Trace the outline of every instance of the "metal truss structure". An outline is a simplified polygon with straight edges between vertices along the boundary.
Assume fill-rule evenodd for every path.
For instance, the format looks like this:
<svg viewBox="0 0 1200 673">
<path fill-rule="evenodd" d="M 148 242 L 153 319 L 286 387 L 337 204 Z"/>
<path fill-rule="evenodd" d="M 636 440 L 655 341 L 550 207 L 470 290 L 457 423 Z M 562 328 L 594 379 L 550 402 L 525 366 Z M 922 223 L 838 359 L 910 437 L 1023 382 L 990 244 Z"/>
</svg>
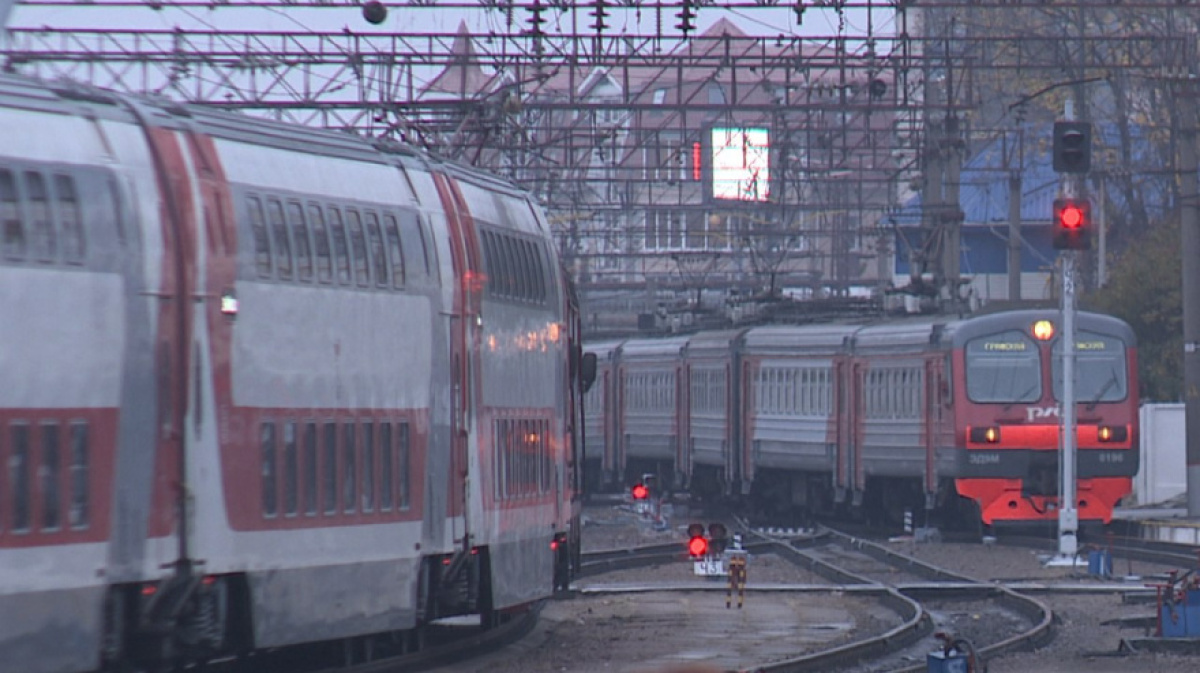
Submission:
<svg viewBox="0 0 1200 673">
<path fill-rule="evenodd" d="M 16 0 L 8 28 L 2 56 L 6 68 L 50 78 L 65 78 L 123 91 L 150 92 L 186 101 L 414 143 L 442 155 L 490 168 L 521 183 L 547 205 L 567 259 L 587 296 L 623 302 L 636 313 L 677 293 L 693 306 L 704 303 L 706 289 L 756 294 L 800 287 L 815 297 L 891 286 L 895 238 L 888 217 L 920 194 L 923 246 L 905 291 L 959 301 L 960 167 L 973 142 L 1009 133 L 1015 108 L 1022 112 L 1042 93 L 1113 77 L 1173 81 L 1187 78 L 1195 36 L 1169 24 L 1181 17 L 1193 22 L 1200 0 L 971 0 L 675 1 L 609 0 L 412 0 L 390 3 L 323 0 Z M 713 193 L 714 129 L 769 131 L 769 178 L 742 196 L 719 198 Z M 487 29 L 418 30 L 422 16 L 453 11 L 486 19 Z M 108 13 L 111 26 L 51 25 L 23 17 L 62 16 L 61 9 Z M 228 26 L 216 19 L 255 12 L 292 19 L 290 29 Z M 1126 30 L 1111 16 L 1151 10 L 1167 16 L 1159 31 L 1152 22 Z M 1039 12 L 1049 30 L 1022 30 L 1004 21 L 1003 11 Z M 1017 79 L 1039 83 L 1045 91 L 1003 88 Z M 697 19 L 718 14 L 725 17 L 699 31 Z M 830 26 L 822 35 L 805 30 L 805 23 Z"/>
</svg>

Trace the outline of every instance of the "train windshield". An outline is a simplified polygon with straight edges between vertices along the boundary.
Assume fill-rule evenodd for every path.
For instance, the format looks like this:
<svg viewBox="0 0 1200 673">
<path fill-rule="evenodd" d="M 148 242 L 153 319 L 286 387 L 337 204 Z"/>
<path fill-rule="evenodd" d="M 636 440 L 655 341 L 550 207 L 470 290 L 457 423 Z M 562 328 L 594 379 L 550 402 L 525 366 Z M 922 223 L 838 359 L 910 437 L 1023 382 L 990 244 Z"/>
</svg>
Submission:
<svg viewBox="0 0 1200 673">
<path fill-rule="evenodd" d="M 1127 396 L 1126 355 L 1123 342 L 1115 337 L 1080 330 L 1076 337 L 1075 364 L 1075 398 L 1078 403 L 1091 404 L 1124 400 Z M 1063 398 L 1061 346 L 1062 339 L 1055 342 L 1053 350 L 1053 390 L 1056 401 Z"/>
<path fill-rule="evenodd" d="M 967 395 L 970 401 L 984 403 L 1002 403 L 1035 402 L 1041 398 L 1041 370 L 1039 349 L 1029 336 L 1017 329 L 969 340 L 965 350 Z"/>
</svg>

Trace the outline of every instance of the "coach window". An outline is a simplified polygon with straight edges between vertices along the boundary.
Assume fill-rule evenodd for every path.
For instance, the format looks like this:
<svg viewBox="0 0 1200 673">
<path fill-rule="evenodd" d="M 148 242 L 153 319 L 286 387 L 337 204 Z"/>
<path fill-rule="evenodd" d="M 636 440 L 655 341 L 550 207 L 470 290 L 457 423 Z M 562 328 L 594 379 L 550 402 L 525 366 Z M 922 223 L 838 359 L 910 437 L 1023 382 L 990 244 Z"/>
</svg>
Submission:
<svg viewBox="0 0 1200 673">
<path fill-rule="evenodd" d="M 532 256 L 535 276 L 537 280 L 537 300 L 544 303 L 548 298 L 548 287 L 547 278 L 543 261 L 544 255 L 544 246 L 540 243 L 533 245 Z"/>
<path fill-rule="evenodd" d="M 374 279 L 376 287 L 387 287 L 390 281 L 387 266 L 386 253 L 377 214 L 366 210 L 363 215 L 365 221 L 368 246 Z"/>
<path fill-rule="evenodd" d="M 12 531 L 19 533 L 29 532 L 31 523 L 31 495 L 32 466 L 30 452 L 30 425 L 23 423 L 17 423 L 10 426 L 10 451 L 8 463 L 9 471 L 9 486 L 12 496 Z"/>
<path fill-rule="evenodd" d="M 83 421 L 75 421 L 70 424 L 70 508 L 68 514 L 68 523 L 72 529 L 86 529 L 89 522 L 89 502 L 90 498 L 89 479 L 89 425 Z"/>
<path fill-rule="evenodd" d="M 357 448 L 356 425 L 352 420 L 343 424 L 343 459 L 342 463 L 343 473 L 342 485 L 343 503 L 343 512 L 352 513 L 356 510 L 357 488 Z"/>
<path fill-rule="evenodd" d="M 485 230 L 481 232 L 481 243 L 484 254 L 486 268 L 488 276 L 488 286 L 489 292 L 495 295 L 496 291 L 496 278 L 495 274 L 496 264 L 493 237 L 491 232 Z"/>
<path fill-rule="evenodd" d="M 304 511 L 307 516 L 315 516 L 317 512 L 318 470 L 317 424 L 311 421 L 304 424 L 303 450 L 303 477 Z"/>
<path fill-rule="evenodd" d="M 247 198 L 249 217 L 255 250 L 255 262 L 258 276 L 262 278 L 270 278 L 272 274 L 272 260 L 268 233 L 260 199 L 252 196 Z"/>
<path fill-rule="evenodd" d="M 354 276 L 358 286 L 365 287 L 370 284 L 370 272 L 366 246 L 360 213 L 356 209 L 346 208 L 346 214 L 352 260 L 354 265 Z"/>
<path fill-rule="evenodd" d="M 317 280 L 321 283 L 330 283 L 332 279 L 332 259 L 328 233 L 323 212 L 317 204 L 308 204 L 308 218 L 313 238 L 315 254 Z"/>
<path fill-rule="evenodd" d="M 351 265 L 349 255 L 349 250 L 341 211 L 332 206 L 329 210 L 329 231 L 332 242 L 338 282 L 344 285 L 351 283 Z"/>
<path fill-rule="evenodd" d="M 395 216 L 391 214 L 383 214 L 387 251 L 390 261 L 392 287 L 399 289 L 405 285 L 405 267 L 403 255 L 403 249 L 397 221 Z"/>
<path fill-rule="evenodd" d="M 420 245 L 426 276 L 434 274 L 431 268 L 431 256 L 436 255 L 436 247 L 432 247 L 426 236 L 425 229 L 419 218 L 417 218 L 415 228 L 420 240 Z"/>
<path fill-rule="evenodd" d="M 83 227 L 78 199 L 73 178 L 66 175 L 56 175 L 53 180 L 58 203 L 58 212 L 62 230 L 64 258 L 66 262 L 73 264 L 82 264 L 85 254 L 85 243 Z"/>
<path fill-rule="evenodd" d="M 396 439 L 397 460 L 397 486 L 398 490 L 396 504 L 399 509 L 408 509 L 411 503 L 410 460 L 410 427 L 408 422 L 401 422 L 396 425 L 397 434 Z"/>
<path fill-rule="evenodd" d="M 533 261 L 534 255 L 533 245 L 530 241 L 518 240 L 522 255 L 523 268 L 527 290 L 526 299 L 531 302 L 540 302 L 538 286 L 539 287 L 538 279 L 536 275 L 536 268 Z"/>
<path fill-rule="evenodd" d="M 393 426 L 391 422 L 382 422 L 380 428 L 380 509 L 385 512 L 392 511 L 394 498 L 394 465 L 393 438 L 392 432 Z"/>
<path fill-rule="evenodd" d="M 327 515 L 335 514 L 337 509 L 337 424 L 333 422 L 326 422 L 323 427 L 323 474 L 322 478 L 323 488 L 323 512 Z"/>
<path fill-rule="evenodd" d="M 305 220 L 302 206 L 297 202 L 288 202 L 287 207 L 288 221 L 292 231 L 292 238 L 295 250 L 296 266 L 296 274 L 300 281 L 308 282 L 312 280 L 313 272 L 312 256 L 307 224 Z"/>
<path fill-rule="evenodd" d="M 1037 401 L 1042 397 L 1040 354 L 1036 344 L 1020 330 L 1011 330 L 973 339 L 967 342 L 965 350 L 965 372 L 967 396 L 972 402 L 989 403 L 1028 403 Z"/>
<path fill-rule="evenodd" d="M 26 254 L 26 240 L 21 215 L 16 185 L 13 174 L 7 170 L 0 169 L 0 224 L 4 257 L 11 259 L 23 259 Z"/>
<path fill-rule="evenodd" d="M 41 424 L 41 465 L 38 473 L 42 498 L 41 525 L 42 530 L 58 530 L 61 525 L 61 506 L 60 475 L 61 456 L 59 424 L 55 422 L 46 422 Z"/>
<path fill-rule="evenodd" d="M 276 431 L 274 422 L 263 422 L 260 426 L 260 443 L 262 466 L 262 501 L 263 511 L 266 516 L 271 517 L 277 515 L 277 465 L 275 441 Z"/>
<path fill-rule="evenodd" d="M 375 508 L 375 426 L 372 421 L 363 422 L 362 429 L 363 435 L 361 464 L 362 468 L 361 511 L 366 512 L 373 512 Z"/>
<path fill-rule="evenodd" d="M 270 226 L 273 236 L 272 240 L 275 266 L 278 278 L 282 280 L 290 280 L 292 276 L 292 260 L 290 243 L 282 205 L 277 199 L 270 198 L 267 203 L 267 207 Z"/>
<path fill-rule="evenodd" d="M 283 479 L 284 513 L 290 517 L 296 515 L 298 509 L 299 467 L 297 449 L 296 422 L 292 421 L 283 423 Z"/>
<path fill-rule="evenodd" d="M 27 187 L 34 256 L 40 261 L 51 262 L 55 260 L 57 249 L 56 233 L 51 215 L 49 197 L 44 178 L 40 173 L 32 172 L 25 172 L 25 179 Z"/>
</svg>

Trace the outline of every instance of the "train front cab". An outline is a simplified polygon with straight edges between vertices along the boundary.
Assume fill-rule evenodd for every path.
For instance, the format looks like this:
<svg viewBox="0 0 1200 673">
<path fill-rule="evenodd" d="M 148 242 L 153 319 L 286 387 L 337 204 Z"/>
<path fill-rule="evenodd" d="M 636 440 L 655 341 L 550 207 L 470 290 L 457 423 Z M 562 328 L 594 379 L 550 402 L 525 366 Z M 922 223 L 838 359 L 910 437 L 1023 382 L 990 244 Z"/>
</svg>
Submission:
<svg viewBox="0 0 1200 673">
<path fill-rule="evenodd" d="M 989 526 L 1057 522 L 1060 490 L 1060 405 L 1063 398 L 1060 318 L 1057 311 L 1025 311 L 993 316 L 984 316 L 959 323 L 953 334 L 953 374 L 956 445 L 955 485 L 959 494 L 978 503 L 982 523 Z M 1081 522 L 1110 523 L 1114 507 L 1130 492 L 1138 464 L 1138 410 L 1135 338 L 1127 324 L 1107 316 L 1082 312 L 1077 315 L 1075 365 L 1077 511 Z"/>
</svg>

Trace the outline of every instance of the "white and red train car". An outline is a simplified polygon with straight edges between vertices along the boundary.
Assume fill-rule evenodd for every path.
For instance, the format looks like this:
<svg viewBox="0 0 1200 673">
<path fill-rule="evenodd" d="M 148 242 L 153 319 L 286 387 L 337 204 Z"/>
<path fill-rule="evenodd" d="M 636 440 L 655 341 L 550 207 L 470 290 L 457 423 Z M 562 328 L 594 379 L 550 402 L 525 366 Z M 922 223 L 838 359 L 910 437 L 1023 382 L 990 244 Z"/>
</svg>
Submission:
<svg viewBox="0 0 1200 673">
<path fill-rule="evenodd" d="M 0 373 L 0 670 L 33 673 L 95 670 L 119 662 L 187 662 L 320 640 L 367 653 L 375 636 L 419 642 L 423 626 L 444 615 L 479 614 L 485 620 L 545 597 L 564 583 L 578 549 L 582 367 L 578 313 L 541 209 L 525 194 L 500 180 L 399 147 L 200 108 L 1 75 L 0 94 Z"/>
<path fill-rule="evenodd" d="M 778 325 L 660 340 L 636 339 L 606 346 L 615 380 L 606 397 L 593 390 L 607 420 L 602 428 L 625 431 L 613 440 L 589 437 L 589 447 L 620 446 L 620 461 L 603 461 L 612 481 L 627 485 L 654 471 L 664 483 L 712 495 L 749 495 L 764 511 L 822 513 L 844 504 L 874 515 L 946 508 L 979 523 L 1057 521 L 1061 383 L 1059 312 L 1051 310 L 1021 310 L 958 318 L 902 318 L 862 324 Z M 1108 523 L 1138 468 L 1138 398 L 1136 344 L 1131 327 L 1114 317 L 1083 312 L 1077 318 L 1076 359 L 1078 512 L 1081 520 Z M 673 435 L 647 442 L 631 429 L 630 419 L 647 412 L 638 406 L 656 401 L 654 372 L 676 372 L 680 378 L 663 391 L 686 391 L 686 399 L 662 408 L 677 414 L 657 425 Z M 676 462 L 661 449 L 665 445 L 678 447 Z"/>
</svg>

